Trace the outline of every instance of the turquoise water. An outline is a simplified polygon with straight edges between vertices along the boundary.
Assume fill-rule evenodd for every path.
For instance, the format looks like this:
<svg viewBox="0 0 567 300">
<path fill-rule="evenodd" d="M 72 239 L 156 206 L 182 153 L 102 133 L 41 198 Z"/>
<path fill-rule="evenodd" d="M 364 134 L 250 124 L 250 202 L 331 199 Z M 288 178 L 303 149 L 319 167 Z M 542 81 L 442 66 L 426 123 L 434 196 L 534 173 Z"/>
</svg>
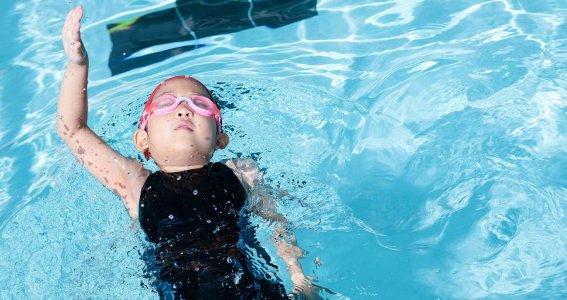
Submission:
<svg viewBox="0 0 567 300">
<path fill-rule="evenodd" d="M 89 125 L 124 155 L 137 156 L 131 140 L 145 97 L 159 81 L 173 74 L 192 74 L 211 86 L 227 104 L 222 116 L 232 141 L 228 149 L 215 154 L 214 160 L 239 156 L 253 156 L 258 160 L 272 186 L 287 190 L 292 195 L 280 198 L 279 208 L 293 223 L 300 244 L 307 253 L 302 263 L 306 272 L 336 294 L 324 293 L 330 299 L 506 299 L 563 298 L 567 296 L 567 83 L 567 3 L 563 1 L 318 1 L 318 16 L 277 29 L 263 27 L 199 40 L 205 47 L 170 58 L 166 61 L 111 77 L 106 63 L 111 46 L 105 24 L 173 6 L 173 1 L 137 1 L 119 6 L 113 1 L 83 1 L 86 13 L 83 36 L 91 60 Z M 65 62 L 59 35 L 66 11 L 76 2 L 23 1 L 1 1 L 0 96 L 0 299 L 37 299 L 82 298 L 156 299 L 140 256 L 145 246 L 136 222 L 130 221 L 120 200 L 100 185 L 82 169 L 55 134 L 56 100 Z M 270 238 L 270 225 L 257 220 L 258 235 L 267 251 L 276 256 Z M 287 288 L 291 286 L 281 261 L 276 261 Z"/>
</svg>

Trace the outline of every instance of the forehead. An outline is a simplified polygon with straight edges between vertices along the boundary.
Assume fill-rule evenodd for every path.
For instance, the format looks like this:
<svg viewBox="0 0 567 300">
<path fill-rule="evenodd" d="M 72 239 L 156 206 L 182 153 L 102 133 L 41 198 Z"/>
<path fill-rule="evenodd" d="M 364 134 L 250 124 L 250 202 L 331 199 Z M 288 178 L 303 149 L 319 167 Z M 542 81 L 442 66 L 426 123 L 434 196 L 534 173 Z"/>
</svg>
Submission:
<svg viewBox="0 0 567 300">
<path fill-rule="evenodd" d="M 197 82 L 188 78 L 175 78 L 167 81 L 160 85 L 160 86 L 156 92 L 156 96 L 165 93 L 172 93 L 178 96 L 181 95 L 185 95 L 196 94 L 208 97 L 207 91 Z"/>
</svg>

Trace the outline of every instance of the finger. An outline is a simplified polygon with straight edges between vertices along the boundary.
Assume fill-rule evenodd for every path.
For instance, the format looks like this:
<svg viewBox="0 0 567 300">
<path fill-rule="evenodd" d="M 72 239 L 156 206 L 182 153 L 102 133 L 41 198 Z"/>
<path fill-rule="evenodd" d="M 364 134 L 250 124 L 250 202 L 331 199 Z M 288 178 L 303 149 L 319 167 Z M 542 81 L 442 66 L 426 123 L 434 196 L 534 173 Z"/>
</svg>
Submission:
<svg viewBox="0 0 567 300">
<path fill-rule="evenodd" d="M 83 9 L 82 5 L 78 5 L 76 9 L 77 9 L 77 18 L 79 22 L 81 21 L 83 14 Z"/>
<path fill-rule="evenodd" d="M 66 23 L 72 22 L 71 21 L 73 16 L 75 12 L 76 8 L 74 8 L 70 10 L 67 15 L 66 19 Z"/>
<path fill-rule="evenodd" d="M 80 22 L 83 15 L 83 11 L 82 6 L 78 5 L 74 10 L 73 18 L 74 22 Z"/>
<path fill-rule="evenodd" d="M 75 7 L 70 13 L 69 21 L 67 25 L 67 29 L 68 33 L 71 33 L 74 29 L 74 28 L 76 21 L 76 16 L 75 18 L 76 13 L 76 9 Z"/>
<path fill-rule="evenodd" d="M 76 9 L 75 15 L 74 18 L 74 22 L 72 26 L 72 37 L 74 41 L 76 41 L 80 40 L 80 22 L 82 18 L 83 14 L 82 6 L 78 6 Z"/>
<path fill-rule="evenodd" d="M 69 24 L 73 10 L 70 10 L 67 15 L 66 18 L 65 23 L 64 23 L 66 27 Z"/>
<path fill-rule="evenodd" d="M 77 8 L 73 8 L 68 14 L 68 16 L 64 27 L 65 33 L 66 36 L 70 39 L 71 39 L 75 22 L 75 17 L 77 12 Z"/>
<path fill-rule="evenodd" d="M 73 25 L 72 29 L 73 37 L 75 37 L 75 34 L 79 32 L 80 30 L 80 24 L 79 22 L 75 22 Z"/>
<path fill-rule="evenodd" d="M 72 9 L 72 13 L 71 17 L 74 21 L 75 15 L 76 15 L 78 6 Z"/>
<path fill-rule="evenodd" d="M 70 26 L 69 25 L 71 21 L 71 15 L 72 17 L 73 10 L 70 10 L 67 15 L 66 18 L 63 28 L 62 33 L 65 35 Z"/>
<path fill-rule="evenodd" d="M 67 52 L 70 50 L 69 45 L 73 43 L 73 31 L 72 33 L 73 26 L 74 16 L 76 13 L 77 8 L 73 8 L 68 12 L 62 32 L 62 37 L 65 51 Z"/>
<path fill-rule="evenodd" d="M 72 42 L 76 42 L 81 40 L 80 35 L 80 26 L 76 26 L 76 30 L 75 28 L 72 32 Z"/>
</svg>

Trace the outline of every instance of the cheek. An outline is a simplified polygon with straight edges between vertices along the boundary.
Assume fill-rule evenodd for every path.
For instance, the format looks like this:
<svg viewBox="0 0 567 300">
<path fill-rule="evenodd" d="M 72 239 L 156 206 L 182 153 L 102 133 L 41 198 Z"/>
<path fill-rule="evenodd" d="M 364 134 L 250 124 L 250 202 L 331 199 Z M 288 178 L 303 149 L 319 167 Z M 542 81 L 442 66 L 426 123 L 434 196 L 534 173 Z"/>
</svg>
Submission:
<svg viewBox="0 0 567 300">
<path fill-rule="evenodd" d="M 149 131 L 153 131 L 154 133 L 159 132 L 163 132 L 165 128 L 167 128 L 172 123 L 173 119 L 170 115 L 166 114 L 167 115 L 152 115 L 148 121 L 148 129 Z"/>
<path fill-rule="evenodd" d="M 197 126 L 198 130 L 202 132 L 205 135 L 210 138 L 215 134 L 216 134 L 216 122 L 206 117 L 200 117 L 196 123 L 194 124 Z"/>
<path fill-rule="evenodd" d="M 147 129 L 149 142 L 150 141 L 157 141 L 162 140 L 167 136 L 168 132 L 166 129 L 170 126 L 167 125 L 171 122 L 164 118 L 160 118 L 160 116 L 152 116 L 153 119 L 149 120 Z"/>
<path fill-rule="evenodd" d="M 148 131 L 148 145 L 152 151 L 155 151 L 157 146 L 158 150 L 160 147 L 158 146 L 163 144 L 164 137 L 162 136 L 164 135 L 157 134 L 156 131 Z"/>
</svg>

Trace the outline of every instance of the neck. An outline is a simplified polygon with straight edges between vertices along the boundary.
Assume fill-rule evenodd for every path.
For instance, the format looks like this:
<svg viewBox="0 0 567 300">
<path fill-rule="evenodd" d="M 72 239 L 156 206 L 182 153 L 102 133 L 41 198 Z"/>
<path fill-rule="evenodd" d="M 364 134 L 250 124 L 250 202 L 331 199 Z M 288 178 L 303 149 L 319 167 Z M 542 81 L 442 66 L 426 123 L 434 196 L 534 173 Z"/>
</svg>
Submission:
<svg viewBox="0 0 567 300">
<path fill-rule="evenodd" d="M 204 154 L 194 153 L 190 155 L 177 153 L 177 155 L 172 154 L 163 156 L 161 155 L 155 155 L 154 158 L 155 163 L 157 164 L 161 171 L 170 173 L 171 172 L 177 172 L 194 169 L 201 168 L 209 163 L 212 157 L 212 153 L 203 155 Z"/>
<path fill-rule="evenodd" d="M 173 165 L 158 166 L 160 167 L 160 171 L 167 173 L 179 172 L 189 170 L 201 168 L 207 164 L 207 163 L 203 164 L 192 165 L 180 166 L 171 166 Z"/>
<path fill-rule="evenodd" d="M 181 157 L 159 160 L 161 159 L 155 160 L 155 161 L 161 171 L 170 173 L 173 172 L 178 172 L 188 170 L 201 168 L 209 163 L 211 156 L 192 156 L 191 158 Z"/>
</svg>

